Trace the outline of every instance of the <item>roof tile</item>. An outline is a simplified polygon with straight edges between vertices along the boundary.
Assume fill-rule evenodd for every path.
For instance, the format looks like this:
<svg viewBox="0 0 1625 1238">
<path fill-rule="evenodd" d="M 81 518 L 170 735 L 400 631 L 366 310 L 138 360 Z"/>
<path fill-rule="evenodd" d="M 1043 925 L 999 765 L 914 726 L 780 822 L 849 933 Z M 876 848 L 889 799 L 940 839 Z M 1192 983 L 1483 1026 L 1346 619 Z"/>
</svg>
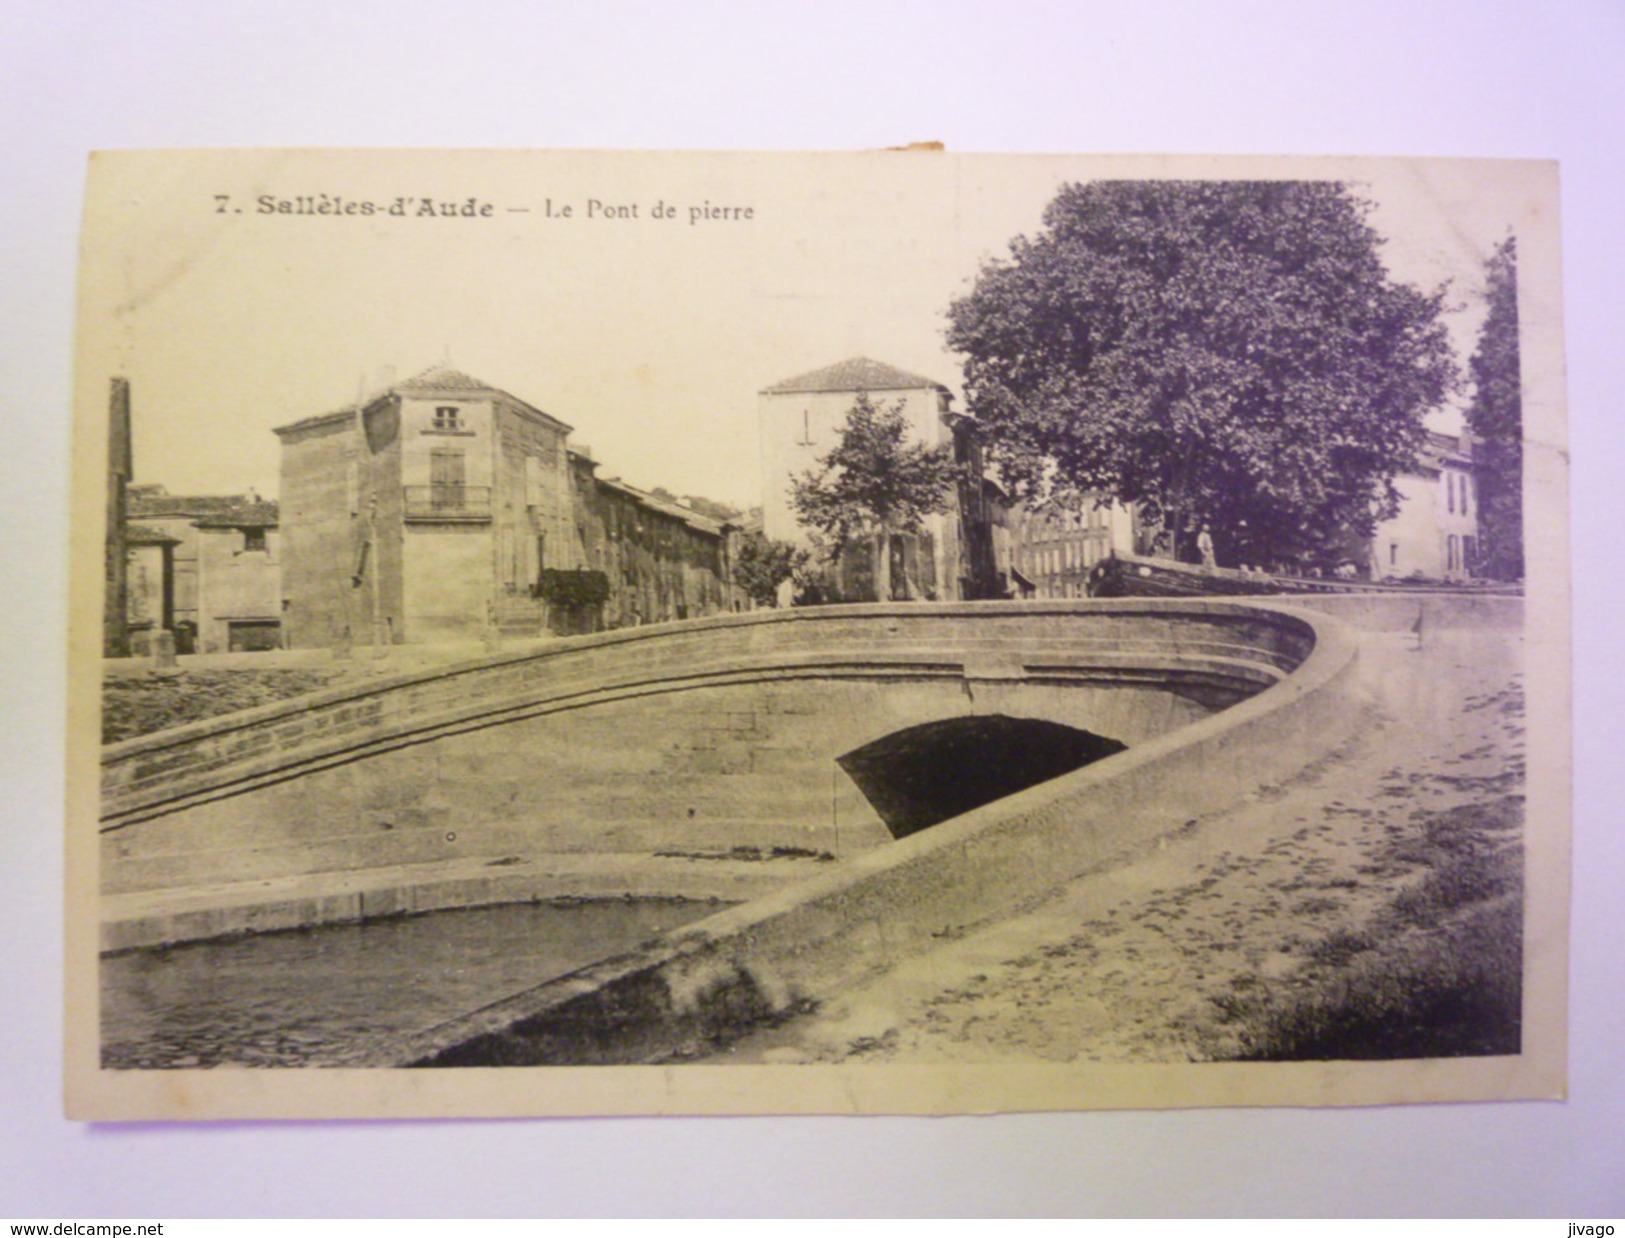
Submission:
<svg viewBox="0 0 1625 1238">
<path fill-rule="evenodd" d="M 231 508 L 203 516 L 193 523 L 199 528 L 261 528 L 277 526 L 279 519 L 279 505 L 273 501 L 243 502 Z"/>
<path fill-rule="evenodd" d="M 944 384 L 866 357 L 858 357 L 845 360 L 824 368 L 790 378 L 763 389 L 764 394 L 877 391 L 925 389 L 949 390 Z"/>
</svg>

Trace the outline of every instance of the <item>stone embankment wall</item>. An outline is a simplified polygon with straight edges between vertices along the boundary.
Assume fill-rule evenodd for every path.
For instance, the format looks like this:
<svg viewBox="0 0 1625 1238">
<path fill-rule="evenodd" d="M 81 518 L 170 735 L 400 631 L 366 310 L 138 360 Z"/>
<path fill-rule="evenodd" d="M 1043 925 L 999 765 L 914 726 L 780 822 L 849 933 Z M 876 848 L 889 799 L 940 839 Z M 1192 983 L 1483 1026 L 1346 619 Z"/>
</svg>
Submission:
<svg viewBox="0 0 1625 1238">
<path fill-rule="evenodd" d="M 1048 892 L 1077 875 L 1118 861 L 1158 839 L 1293 774 L 1345 741 L 1366 720 L 1368 704 L 1353 687 L 1357 639 L 1338 621 L 1268 606 L 1182 603 L 1196 612 L 1246 614 L 1313 638 L 1313 651 L 1289 678 L 1230 709 L 841 864 L 830 871 L 670 934 L 647 948 L 561 978 L 400 1045 L 388 1064 L 451 1065 L 645 1062 L 681 1058 L 765 1018 L 785 1014 Z"/>
<path fill-rule="evenodd" d="M 1427 628 L 1458 630 L 1496 629 L 1507 630 L 1521 626 L 1525 605 L 1521 596 L 1476 593 L 1464 590 L 1429 593 L 1358 593 L 1281 597 L 1281 603 L 1333 615 L 1357 628 L 1377 632 L 1414 632 L 1420 618 L 1424 638 Z"/>
<path fill-rule="evenodd" d="M 370 1064 L 461 1065 L 646 1062 L 676 1059 L 711 1047 L 763 1019 L 781 1016 L 1039 897 L 1073 877 L 1120 861 L 1159 838 L 1292 775 L 1348 740 L 1368 719 L 1370 706 L 1356 684 L 1360 636 L 1332 613 L 1373 634 L 1418 633 L 1418 648 L 1425 648 L 1428 630 L 1494 629 L 1516 639 L 1523 629 L 1523 600 L 1444 594 L 1434 596 L 1297 598 L 1251 604 L 1284 619 L 1295 612 L 1314 632 L 1314 653 L 1286 680 L 1229 710 L 842 864 L 832 871 L 679 930 L 633 955 L 608 960 L 433 1030 Z"/>
</svg>

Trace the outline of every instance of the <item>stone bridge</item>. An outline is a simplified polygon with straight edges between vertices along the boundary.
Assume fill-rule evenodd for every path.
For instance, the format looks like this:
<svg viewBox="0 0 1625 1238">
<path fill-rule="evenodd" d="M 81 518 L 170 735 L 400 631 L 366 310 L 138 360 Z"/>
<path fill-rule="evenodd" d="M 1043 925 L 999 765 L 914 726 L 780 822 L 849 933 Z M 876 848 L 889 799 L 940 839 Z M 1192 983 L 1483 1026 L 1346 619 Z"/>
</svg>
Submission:
<svg viewBox="0 0 1625 1238">
<path fill-rule="evenodd" d="M 1354 723 L 1358 710 L 1333 690 L 1354 649 L 1335 621 L 1280 606 L 1230 602 L 1070 602 L 877 605 L 756 613 L 558 641 L 544 648 L 368 682 L 108 746 L 102 764 L 103 949 L 517 899 L 628 895 L 745 901 L 919 840 L 895 838 L 949 816 L 999 814 L 1028 796 L 1027 784 L 1089 788 L 1050 824 L 1076 819 L 1089 856 L 1154 835 L 1308 762 Z M 1051 875 L 1054 839 L 1026 826 L 1005 844 L 1041 877 Z M 1079 756 L 1009 774 L 1059 734 Z M 970 798 L 929 801 L 970 769 Z"/>
</svg>

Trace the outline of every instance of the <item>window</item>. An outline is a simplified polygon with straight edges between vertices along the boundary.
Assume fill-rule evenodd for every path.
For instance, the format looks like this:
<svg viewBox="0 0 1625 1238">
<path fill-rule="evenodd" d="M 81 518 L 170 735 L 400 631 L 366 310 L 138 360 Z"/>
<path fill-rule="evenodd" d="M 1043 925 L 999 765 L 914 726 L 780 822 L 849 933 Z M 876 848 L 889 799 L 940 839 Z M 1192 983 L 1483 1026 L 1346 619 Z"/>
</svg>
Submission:
<svg viewBox="0 0 1625 1238">
<path fill-rule="evenodd" d="M 280 622 L 274 620 L 259 620 L 255 621 L 228 621 L 228 652 L 252 652 L 274 650 L 281 646 Z"/>
<path fill-rule="evenodd" d="M 543 500 L 544 492 L 543 481 L 544 477 L 542 461 L 534 456 L 525 456 L 524 463 L 526 505 L 531 508 L 541 508 L 544 504 Z"/>
<path fill-rule="evenodd" d="M 464 505 L 465 457 L 461 450 L 450 448 L 437 448 L 430 452 L 430 471 L 431 505 L 440 508 L 459 508 Z"/>
<path fill-rule="evenodd" d="M 244 538 L 243 550 L 246 552 L 255 551 L 263 552 L 267 550 L 267 536 L 265 528 L 249 528 L 243 530 Z"/>
<path fill-rule="evenodd" d="M 438 431 L 457 431 L 463 428 L 460 416 L 460 408 L 456 406 L 437 406 L 434 412 L 434 429 Z"/>
</svg>

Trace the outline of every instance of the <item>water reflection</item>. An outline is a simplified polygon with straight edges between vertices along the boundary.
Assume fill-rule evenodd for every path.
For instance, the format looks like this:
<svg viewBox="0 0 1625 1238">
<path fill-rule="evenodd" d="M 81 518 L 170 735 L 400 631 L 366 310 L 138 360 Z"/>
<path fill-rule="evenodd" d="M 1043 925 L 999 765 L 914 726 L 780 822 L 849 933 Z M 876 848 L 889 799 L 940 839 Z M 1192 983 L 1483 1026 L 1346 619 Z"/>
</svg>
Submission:
<svg viewBox="0 0 1625 1238">
<path fill-rule="evenodd" d="M 101 960 L 102 1059 L 107 1068 L 199 1067 L 220 1065 L 283 1066 L 330 1064 L 361 1049 L 377 1048 L 638 944 L 673 928 L 717 912 L 722 903 L 619 900 L 573 904 L 516 904 L 126 952 Z"/>
</svg>

